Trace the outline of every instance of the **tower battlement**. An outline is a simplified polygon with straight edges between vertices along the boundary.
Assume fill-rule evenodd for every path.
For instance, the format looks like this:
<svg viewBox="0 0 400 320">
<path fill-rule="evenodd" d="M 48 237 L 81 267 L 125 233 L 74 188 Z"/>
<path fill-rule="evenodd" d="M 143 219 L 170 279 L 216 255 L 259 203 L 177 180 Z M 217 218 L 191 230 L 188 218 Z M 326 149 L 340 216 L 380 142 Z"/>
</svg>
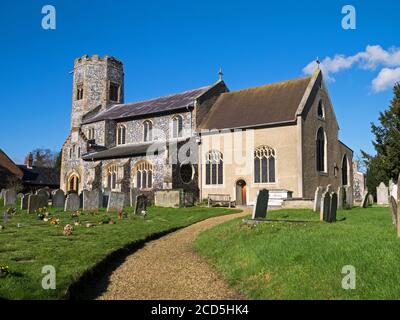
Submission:
<svg viewBox="0 0 400 320">
<path fill-rule="evenodd" d="M 103 57 L 98 56 L 100 55 L 95 54 L 91 56 L 90 56 L 86 54 L 81 57 L 75 59 L 74 64 L 74 66 L 77 66 L 83 64 L 87 62 L 107 62 L 112 63 L 116 65 L 123 66 L 123 62 L 120 60 L 112 56 L 106 55 Z"/>
</svg>

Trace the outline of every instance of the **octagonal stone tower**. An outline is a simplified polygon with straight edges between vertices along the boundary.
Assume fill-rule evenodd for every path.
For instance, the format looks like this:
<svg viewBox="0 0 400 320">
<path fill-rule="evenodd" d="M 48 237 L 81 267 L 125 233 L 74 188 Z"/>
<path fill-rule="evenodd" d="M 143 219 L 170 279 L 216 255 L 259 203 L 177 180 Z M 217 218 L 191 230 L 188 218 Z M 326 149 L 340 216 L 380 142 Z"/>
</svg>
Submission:
<svg viewBox="0 0 400 320">
<path fill-rule="evenodd" d="M 102 58 L 97 55 L 90 57 L 86 55 L 74 61 L 73 97 L 71 120 L 71 128 L 77 128 L 81 126 L 82 121 L 82 117 L 90 112 L 96 113 L 105 110 L 108 106 L 124 102 L 124 80 L 123 63 L 114 57 L 105 56 Z"/>
</svg>

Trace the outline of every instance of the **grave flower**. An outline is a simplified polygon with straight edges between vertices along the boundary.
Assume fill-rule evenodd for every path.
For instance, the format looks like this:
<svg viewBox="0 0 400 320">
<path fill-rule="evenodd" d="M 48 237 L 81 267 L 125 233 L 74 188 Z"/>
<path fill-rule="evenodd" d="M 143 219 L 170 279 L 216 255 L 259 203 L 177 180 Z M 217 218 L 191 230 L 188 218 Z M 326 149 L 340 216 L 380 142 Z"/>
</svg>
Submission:
<svg viewBox="0 0 400 320">
<path fill-rule="evenodd" d="M 120 221 L 123 217 L 123 215 L 122 211 L 119 211 L 118 214 L 118 218 Z"/>
<path fill-rule="evenodd" d="M 66 236 L 68 236 L 72 235 L 73 230 L 73 226 L 69 224 L 68 224 L 64 227 L 63 234 Z"/>
<path fill-rule="evenodd" d="M 6 277 L 10 272 L 9 271 L 9 267 L 5 265 L 0 265 L 0 278 Z"/>
<path fill-rule="evenodd" d="M 112 225 L 116 224 L 114 220 L 111 219 L 108 223 L 108 224 Z"/>
<path fill-rule="evenodd" d="M 44 214 L 40 213 L 37 214 L 37 219 L 40 220 L 44 220 Z"/>
<path fill-rule="evenodd" d="M 90 223 L 87 223 L 86 226 L 86 228 L 89 228 L 94 227 L 94 224 Z"/>
<path fill-rule="evenodd" d="M 59 223 L 59 219 L 55 218 L 51 218 L 50 220 L 50 224 L 53 225 L 58 225 Z"/>
</svg>

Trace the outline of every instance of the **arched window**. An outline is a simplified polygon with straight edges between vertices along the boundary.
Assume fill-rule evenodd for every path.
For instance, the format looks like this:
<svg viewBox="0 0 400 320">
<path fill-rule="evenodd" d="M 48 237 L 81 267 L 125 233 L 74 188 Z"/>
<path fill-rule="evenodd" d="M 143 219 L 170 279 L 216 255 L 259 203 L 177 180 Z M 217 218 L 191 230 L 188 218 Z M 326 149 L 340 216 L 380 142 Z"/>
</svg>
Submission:
<svg viewBox="0 0 400 320">
<path fill-rule="evenodd" d="M 153 137 L 152 136 L 152 122 L 148 120 L 146 120 L 143 124 L 143 141 L 145 142 L 152 141 Z"/>
<path fill-rule="evenodd" d="M 205 172 L 206 176 L 205 178 L 206 182 L 206 185 L 222 185 L 223 183 L 223 155 L 220 151 L 212 150 L 214 151 L 209 151 L 206 155 L 206 168 Z"/>
<path fill-rule="evenodd" d="M 126 142 L 126 126 L 121 124 L 117 126 L 117 145 L 124 145 Z"/>
<path fill-rule="evenodd" d="M 326 172 L 326 156 L 327 150 L 326 143 L 327 145 L 325 133 L 322 127 L 318 129 L 316 140 L 316 165 L 317 171 L 322 172 Z"/>
<path fill-rule="evenodd" d="M 118 168 L 116 165 L 112 165 L 108 168 L 107 173 L 107 187 L 111 189 L 111 190 L 115 190 L 117 187 L 117 180 Z"/>
<path fill-rule="evenodd" d="M 342 184 L 343 186 L 347 186 L 348 184 L 348 166 L 347 157 L 348 156 L 344 155 L 342 163 Z"/>
<path fill-rule="evenodd" d="M 77 193 L 79 192 L 79 178 L 76 174 L 72 174 L 69 178 L 68 180 L 67 191 L 69 192 L 73 191 Z"/>
<path fill-rule="evenodd" d="M 260 146 L 255 150 L 254 155 L 254 183 L 276 183 L 276 176 L 275 172 L 276 168 L 276 163 L 275 150 L 268 146 Z"/>
<path fill-rule="evenodd" d="M 141 189 L 151 189 L 153 186 L 153 168 L 152 164 L 146 161 L 141 161 L 143 162 L 138 163 L 135 167 L 134 173 L 136 178 L 136 188 Z"/>
<path fill-rule="evenodd" d="M 183 121 L 182 116 L 178 115 L 174 117 L 172 121 L 172 136 L 173 138 L 177 138 L 182 137 Z"/>
<path fill-rule="evenodd" d="M 325 117 L 324 106 L 322 100 L 320 100 L 318 106 L 317 112 L 317 116 L 322 119 Z"/>
</svg>

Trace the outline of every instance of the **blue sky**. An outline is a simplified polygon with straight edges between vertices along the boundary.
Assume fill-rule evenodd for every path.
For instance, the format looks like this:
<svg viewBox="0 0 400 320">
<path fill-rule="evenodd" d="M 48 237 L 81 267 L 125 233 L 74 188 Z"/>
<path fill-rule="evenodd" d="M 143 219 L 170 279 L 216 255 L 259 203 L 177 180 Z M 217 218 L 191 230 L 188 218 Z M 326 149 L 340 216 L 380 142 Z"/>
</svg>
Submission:
<svg viewBox="0 0 400 320">
<path fill-rule="evenodd" d="M 69 131 L 71 106 L 72 78 L 70 74 L 74 59 L 85 54 L 111 55 L 123 60 L 125 69 L 125 100 L 129 102 L 180 91 L 213 83 L 217 80 L 219 65 L 223 66 L 225 80 L 231 90 L 303 76 L 305 67 L 318 56 L 325 63 L 331 79 L 327 84 L 341 129 L 340 138 L 357 153 L 362 149 L 372 152 L 370 122 L 377 121 L 379 112 L 388 107 L 393 91 L 382 88 L 377 92 L 372 84 L 384 67 L 392 71 L 398 67 L 394 47 L 400 47 L 398 32 L 398 17 L 400 2 L 383 0 L 379 1 L 265 1 L 142 1 L 102 0 L 24 1 L 17 0 L 12 2 L 2 2 L 0 14 L 0 31 L 1 41 L 0 60 L 3 64 L 0 82 L 2 95 L 1 106 L 0 147 L 19 163 L 29 151 L 37 147 L 45 147 L 54 150 L 60 149 Z M 57 30 L 43 30 L 41 8 L 46 4 L 54 5 L 57 11 Z M 357 30 L 343 30 L 341 7 L 350 3 L 356 8 Z M 390 58 L 374 60 L 373 52 L 368 54 L 367 46 L 379 46 Z M 345 55 L 340 60 L 337 54 Z"/>
</svg>

